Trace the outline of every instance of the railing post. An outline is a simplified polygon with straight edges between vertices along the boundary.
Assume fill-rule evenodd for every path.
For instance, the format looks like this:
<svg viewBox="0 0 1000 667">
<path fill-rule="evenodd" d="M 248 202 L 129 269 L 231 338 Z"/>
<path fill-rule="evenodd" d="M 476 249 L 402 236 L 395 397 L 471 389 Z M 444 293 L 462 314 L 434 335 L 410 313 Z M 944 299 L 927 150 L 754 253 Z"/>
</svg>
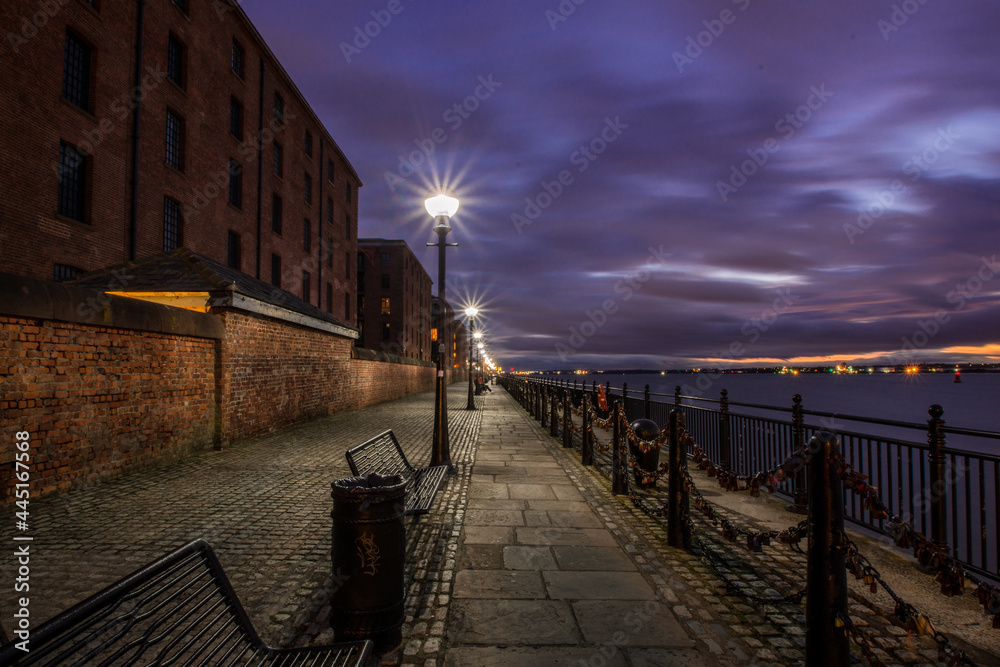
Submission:
<svg viewBox="0 0 1000 667">
<path fill-rule="evenodd" d="M 733 463 L 731 453 L 731 446 L 729 434 L 729 414 L 728 393 L 726 389 L 722 389 L 720 393 L 719 428 L 720 456 L 720 464 L 722 468 L 728 471 L 733 469 Z M 755 463 L 751 462 L 749 465 L 752 470 L 755 466 Z"/>
<path fill-rule="evenodd" d="M 622 389 L 622 397 L 623 413 L 628 421 L 628 394 L 627 383 L 623 382 Z"/>
<path fill-rule="evenodd" d="M 806 473 L 805 466 L 800 466 L 796 472 L 793 483 L 793 504 L 787 508 L 793 512 L 800 514 L 806 514 L 808 510 L 806 487 Z M 793 452 L 801 452 L 804 444 L 804 421 L 801 395 L 795 394 L 793 398 L 792 420 L 793 430 Z"/>
<path fill-rule="evenodd" d="M 582 402 L 583 413 L 582 422 L 582 446 L 581 450 L 582 464 L 585 466 L 593 465 L 593 442 L 590 432 L 590 411 L 591 401 L 590 396 L 585 393 Z"/>
<path fill-rule="evenodd" d="M 850 663 L 850 651 L 846 628 L 835 625 L 837 615 L 847 615 L 847 577 L 844 554 L 844 485 L 839 476 L 834 457 L 838 449 L 837 437 L 828 432 L 820 432 L 811 439 L 808 469 L 809 537 L 807 558 L 806 625 L 806 666 L 847 667 Z"/>
<path fill-rule="evenodd" d="M 534 417 L 541 425 L 543 422 L 543 414 L 544 416 L 543 406 L 544 396 L 540 385 L 534 385 L 535 397 L 535 412 Z"/>
<path fill-rule="evenodd" d="M 550 418 L 549 422 L 550 430 L 550 435 L 554 437 L 558 435 L 558 429 L 559 425 L 558 420 L 558 387 L 552 386 L 550 394 Z"/>
<path fill-rule="evenodd" d="M 644 419 L 650 419 L 651 412 L 650 391 L 650 385 L 646 383 L 644 390 Z"/>
<path fill-rule="evenodd" d="M 928 427 L 928 444 L 930 448 L 928 459 L 929 466 L 930 514 L 931 539 L 934 544 L 943 550 L 948 551 L 947 534 L 947 487 L 946 476 L 945 435 L 942 430 L 945 421 L 941 419 L 944 410 L 940 405 L 934 404 L 929 407 L 928 412 L 931 418 L 927 421 Z"/>
<path fill-rule="evenodd" d="M 622 439 L 620 410 L 622 405 L 620 399 L 613 404 L 611 412 L 613 423 L 612 452 L 612 493 L 618 495 L 626 493 L 626 472 L 624 468 L 622 453 L 623 446 Z"/>
<path fill-rule="evenodd" d="M 679 385 L 675 385 L 674 396 L 674 407 L 679 408 L 681 404 L 681 388 Z"/>
<path fill-rule="evenodd" d="M 568 388 L 564 390 L 563 399 L 563 447 L 568 448 L 572 447 L 572 410 L 570 398 L 570 392 Z"/>
<path fill-rule="evenodd" d="M 690 549 L 690 531 L 685 520 L 688 506 L 688 492 L 685 486 L 682 470 L 686 465 L 686 455 L 679 441 L 679 419 L 682 412 L 676 408 L 671 411 L 669 416 L 668 469 L 668 502 L 667 511 L 668 527 L 667 534 L 669 546 Z"/>
</svg>

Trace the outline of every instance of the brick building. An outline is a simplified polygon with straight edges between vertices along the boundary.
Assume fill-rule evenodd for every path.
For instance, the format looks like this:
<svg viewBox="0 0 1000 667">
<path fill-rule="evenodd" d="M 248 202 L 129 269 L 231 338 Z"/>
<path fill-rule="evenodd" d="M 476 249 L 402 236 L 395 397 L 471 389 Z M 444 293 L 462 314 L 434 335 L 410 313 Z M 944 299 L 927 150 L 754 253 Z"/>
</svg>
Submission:
<svg viewBox="0 0 1000 667">
<path fill-rule="evenodd" d="M 0 123 L 0 159 L 5 165 L 0 185 L 0 265 L 13 274 L 61 281 L 82 273 L 184 247 L 291 292 L 350 325 L 355 322 L 355 282 L 351 274 L 356 258 L 359 177 L 240 7 L 233 1 L 193 2 L 186 0 L 56 0 L 48 5 L 32 0 L 8 0 L 0 5 L 0 23 L 6 33 Z"/>
<path fill-rule="evenodd" d="M 431 316 L 432 280 L 405 241 L 376 238 L 358 238 L 357 297 L 358 301 L 357 312 L 360 335 L 357 344 L 362 347 L 426 361 L 431 361 L 431 331 L 433 327 Z"/>
</svg>

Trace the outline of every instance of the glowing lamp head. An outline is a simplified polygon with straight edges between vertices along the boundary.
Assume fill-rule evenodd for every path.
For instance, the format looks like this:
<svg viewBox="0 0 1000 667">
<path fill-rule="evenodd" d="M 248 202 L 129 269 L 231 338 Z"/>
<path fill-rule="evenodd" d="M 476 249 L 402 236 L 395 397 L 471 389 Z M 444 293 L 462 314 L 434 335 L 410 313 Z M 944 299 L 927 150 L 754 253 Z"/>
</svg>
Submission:
<svg viewBox="0 0 1000 667">
<path fill-rule="evenodd" d="M 427 211 L 432 217 L 437 218 L 441 217 L 450 218 L 455 215 L 459 207 L 459 200 L 444 194 L 439 194 L 425 200 L 425 207 Z"/>
<path fill-rule="evenodd" d="M 481 350 L 483 350 L 485 346 L 483 343 L 479 343 L 478 345 L 478 349 Z"/>
<path fill-rule="evenodd" d="M 483 336 L 482 332 L 481 332 L 478 331 L 473 334 L 473 337 L 477 340 L 481 339 Z"/>
<path fill-rule="evenodd" d="M 471 306 L 466 308 L 464 312 L 465 312 L 466 316 L 471 318 L 476 316 L 478 313 L 478 308 Z"/>
</svg>

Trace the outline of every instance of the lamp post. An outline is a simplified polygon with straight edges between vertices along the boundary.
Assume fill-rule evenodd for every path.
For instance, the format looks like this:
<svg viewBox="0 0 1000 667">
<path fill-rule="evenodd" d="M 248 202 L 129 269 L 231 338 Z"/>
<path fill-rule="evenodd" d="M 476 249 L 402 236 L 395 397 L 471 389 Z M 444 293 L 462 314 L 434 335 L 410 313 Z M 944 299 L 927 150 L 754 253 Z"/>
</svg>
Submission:
<svg viewBox="0 0 1000 667">
<path fill-rule="evenodd" d="M 471 306 L 464 309 L 469 321 L 468 333 L 468 391 L 467 410 L 476 410 L 473 395 L 473 363 L 472 359 L 473 355 L 472 332 L 474 324 L 474 319 L 478 312 L 477 308 Z"/>
<path fill-rule="evenodd" d="M 454 472 L 450 457 L 448 436 L 447 401 L 447 386 L 445 380 L 446 357 L 450 346 L 444 341 L 445 309 L 445 280 L 446 274 L 445 251 L 447 246 L 457 246 L 457 243 L 445 243 L 446 236 L 451 231 L 449 220 L 457 212 L 459 205 L 458 199 L 442 194 L 426 199 L 425 206 L 428 213 L 435 219 L 436 223 L 433 229 L 438 237 L 438 242 L 426 244 L 438 247 L 438 300 L 439 304 L 437 321 L 438 343 L 439 348 L 437 368 L 435 407 L 435 415 L 430 466 L 447 465 L 450 473 Z"/>
<path fill-rule="evenodd" d="M 483 346 L 481 342 L 483 335 L 482 331 L 478 331 L 473 333 L 473 338 L 478 343 L 478 348 L 479 352 L 475 356 L 476 361 L 475 363 L 477 371 L 477 377 L 481 376 L 478 372 L 479 362 L 482 357 L 482 352 Z M 477 395 L 482 393 L 481 389 L 477 387 L 476 395 Z"/>
</svg>

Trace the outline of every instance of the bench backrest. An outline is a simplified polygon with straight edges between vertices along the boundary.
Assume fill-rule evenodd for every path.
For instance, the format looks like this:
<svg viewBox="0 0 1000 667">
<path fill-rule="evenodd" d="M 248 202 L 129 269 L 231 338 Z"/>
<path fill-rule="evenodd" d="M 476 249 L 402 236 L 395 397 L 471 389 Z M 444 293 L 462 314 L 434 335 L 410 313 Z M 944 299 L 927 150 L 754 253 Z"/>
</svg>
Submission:
<svg viewBox="0 0 1000 667">
<path fill-rule="evenodd" d="M 231 665 L 268 664 L 277 659 L 282 664 L 359 664 L 365 653 L 361 647 L 321 655 L 310 649 L 284 651 L 266 646 L 257 635 L 210 546 L 204 540 L 196 540 L 150 564 L 33 630 L 26 654 L 12 643 L 0 648 L 0 664 L 35 665 L 158 665 L 162 664 Z M 345 654 L 353 650 L 353 658 Z"/>
<path fill-rule="evenodd" d="M 354 475 L 364 475 L 375 472 L 385 475 L 399 474 L 409 484 L 412 480 L 415 471 L 406 458 L 392 430 L 388 430 L 347 451 L 348 462 Z"/>
</svg>

